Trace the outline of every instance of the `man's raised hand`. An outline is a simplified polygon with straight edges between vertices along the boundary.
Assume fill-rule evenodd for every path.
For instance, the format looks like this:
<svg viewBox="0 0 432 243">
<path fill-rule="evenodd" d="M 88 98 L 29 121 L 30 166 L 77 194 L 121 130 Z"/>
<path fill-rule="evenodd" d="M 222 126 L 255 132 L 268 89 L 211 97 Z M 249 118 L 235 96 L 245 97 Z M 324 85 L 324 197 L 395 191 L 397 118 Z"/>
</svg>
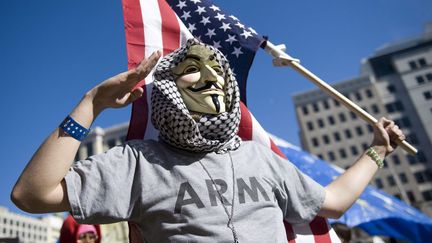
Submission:
<svg viewBox="0 0 432 243">
<path fill-rule="evenodd" d="M 161 55 L 160 51 L 156 51 L 147 59 L 143 59 L 137 67 L 112 77 L 104 81 L 94 88 L 89 92 L 93 99 L 94 107 L 98 113 L 107 108 L 120 108 L 128 105 L 140 97 L 141 97 L 144 91 L 142 87 L 135 87 L 140 81 L 146 78 L 156 64 Z"/>
</svg>

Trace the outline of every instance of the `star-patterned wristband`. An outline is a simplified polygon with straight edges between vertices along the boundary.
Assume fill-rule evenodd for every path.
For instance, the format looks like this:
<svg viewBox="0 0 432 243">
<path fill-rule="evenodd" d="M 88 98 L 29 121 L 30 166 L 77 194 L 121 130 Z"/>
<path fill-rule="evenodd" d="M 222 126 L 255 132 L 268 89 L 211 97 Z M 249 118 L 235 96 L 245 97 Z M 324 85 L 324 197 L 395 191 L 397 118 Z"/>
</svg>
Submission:
<svg viewBox="0 0 432 243">
<path fill-rule="evenodd" d="M 85 128 L 78 123 L 72 118 L 68 115 L 63 121 L 60 125 L 59 128 L 60 128 L 66 133 L 79 141 L 81 141 L 89 134 L 90 130 Z"/>
</svg>

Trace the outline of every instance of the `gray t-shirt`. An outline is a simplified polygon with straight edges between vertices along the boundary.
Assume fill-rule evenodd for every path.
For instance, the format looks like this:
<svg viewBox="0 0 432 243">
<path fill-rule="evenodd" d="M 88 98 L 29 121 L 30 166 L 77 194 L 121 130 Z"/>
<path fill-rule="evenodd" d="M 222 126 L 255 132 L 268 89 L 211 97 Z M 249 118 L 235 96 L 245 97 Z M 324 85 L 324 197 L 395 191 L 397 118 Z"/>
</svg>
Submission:
<svg viewBox="0 0 432 243">
<path fill-rule="evenodd" d="M 66 177 L 68 195 L 73 214 L 79 223 L 109 223 L 127 220 L 139 224 L 145 242 L 233 242 L 232 232 L 227 226 L 228 218 L 214 185 L 215 183 L 223 198 L 226 209 L 230 214 L 233 195 L 233 177 L 235 180 L 234 209 L 233 220 L 240 242 L 287 242 L 283 219 L 293 224 L 304 223 L 314 218 L 322 205 L 325 195 L 323 187 L 299 171 L 293 164 L 277 155 L 267 148 L 255 142 L 243 142 L 239 149 L 228 154 L 204 153 L 192 153 L 174 148 L 162 142 L 134 140 L 123 146 L 115 147 L 105 153 L 78 162 L 71 168 Z M 234 178 L 232 172 L 230 155 L 234 166 Z"/>
</svg>

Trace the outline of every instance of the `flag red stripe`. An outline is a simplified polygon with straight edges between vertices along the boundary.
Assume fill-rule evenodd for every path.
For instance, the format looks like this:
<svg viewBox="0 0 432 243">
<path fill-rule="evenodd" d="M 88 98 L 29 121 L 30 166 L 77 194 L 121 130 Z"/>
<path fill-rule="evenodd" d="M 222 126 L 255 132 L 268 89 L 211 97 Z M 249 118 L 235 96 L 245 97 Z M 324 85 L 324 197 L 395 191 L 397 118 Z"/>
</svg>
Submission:
<svg viewBox="0 0 432 243">
<path fill-rule="evenodd" d="M 285 228 L 287 238 L 289 243 L 293 243 L 297 242 L 295 241 L 296 235 L 294 233 L 292 226 L 288 222 L 284 221 L 283 221 Z"/>
<path fill-rule="evenodd" d="M 309 224 L 314 237 L 316 243 L 332 243 L 331 238 L 329 232 L 329 228 L 326 219 L 323 218 L 318 216 Z"/>
<path fill-rule="evenodd" d="M 165 0 L 158 0 L 162 23 L 162 28 L 161 26 L 162 33 L 163 51 L 163 55 L 166 55 L 177 49 L 180 45 L 180 26 L 178 22 L 175 14 Z"/>
<path fill-rule="evenodd" d="M 140 4 L 139 0 L 123 0 L 123 7 L 125 28 L 126 40 L 127 46 L 126 44 L 127 51 L 129 69 L 138 64 L 144 57 L 144 29 L 142 17 Z"/>
<path fill-rule="evenodd" d="M 129 69 L 137 65 L 145 56 L 145 47 L 144 26 L 142 16 L 141 8 L 139 0 L 123 0 L 123 6 L 126 37 Z M 147 101 L 145 95 L 133 103 L 129 128 L 127 136 L 127 140 L 134 139 L 141 139 L 144 137 L 146 126 L 147 128 L 148 106 Z M 144 94 L 146 94 L 145 79 L 138 84 L 144 88 Z"/>
<path fill-rule="evenodd" d="M 287 159 L 287 157 L 285 155 L 274 142 L 270 137 L 269 140 L 270 138 L 270 142 L 271 150 L 277 154 L 281 157 Z"/>
<path fill-rule="evenodd" d="M 244 140 L 252 140 L 253 129 L 252 122 L 252 118 L 247 107 L 246 106 L 243 102 L 240 102 L 241 114 L 241 118 L 240 122 L 238 135 Z"/>
</svg>

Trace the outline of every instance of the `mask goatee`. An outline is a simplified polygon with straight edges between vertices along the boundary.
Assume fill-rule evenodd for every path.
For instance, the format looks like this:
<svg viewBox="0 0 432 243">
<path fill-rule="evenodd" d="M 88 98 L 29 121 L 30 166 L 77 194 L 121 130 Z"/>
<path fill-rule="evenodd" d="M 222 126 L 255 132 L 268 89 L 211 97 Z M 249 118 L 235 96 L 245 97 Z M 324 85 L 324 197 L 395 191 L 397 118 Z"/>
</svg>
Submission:
<svg viewBox="0 0 432 243">
<path fill-rule="evenodd" d="M 215 106 L 216 112 L 219 113 L 220 109 L 220 103 L 218 99 L 219 95 L 215 94 L 212 94 L 211 96 L 213 103 Z"/>
</svg>

